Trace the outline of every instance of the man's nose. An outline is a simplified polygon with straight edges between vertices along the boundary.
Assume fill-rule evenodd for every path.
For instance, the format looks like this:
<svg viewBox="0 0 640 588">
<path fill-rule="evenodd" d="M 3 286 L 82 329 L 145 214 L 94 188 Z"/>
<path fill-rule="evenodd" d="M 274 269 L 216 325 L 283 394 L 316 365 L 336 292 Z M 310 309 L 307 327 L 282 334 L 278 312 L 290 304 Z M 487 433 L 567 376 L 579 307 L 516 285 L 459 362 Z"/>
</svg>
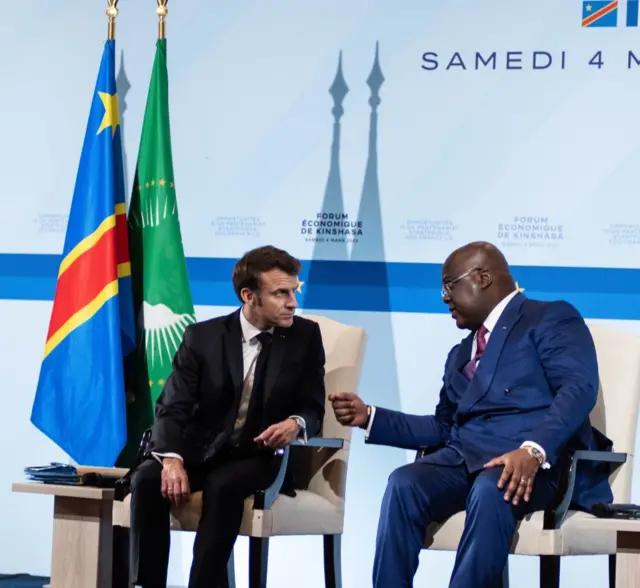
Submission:
<svg viewBox="0 0 640 588">
<path fill-rule="evenodd" d="M 295 296 L 295 293 L 292 293 L 291 297 L 287 303 L 287 307 L 291 309 L 294 309 L 298 307 L 298 302 Z"/>
</svg>

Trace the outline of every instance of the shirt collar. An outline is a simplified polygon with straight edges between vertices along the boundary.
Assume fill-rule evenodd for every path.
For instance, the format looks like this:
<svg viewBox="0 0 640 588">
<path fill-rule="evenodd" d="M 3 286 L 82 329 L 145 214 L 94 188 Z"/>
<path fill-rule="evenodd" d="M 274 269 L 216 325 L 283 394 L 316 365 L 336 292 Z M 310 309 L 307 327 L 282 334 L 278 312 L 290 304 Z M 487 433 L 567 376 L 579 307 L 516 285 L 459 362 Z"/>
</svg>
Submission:
<svg viewBox="0 0 640 588">
<path fill-rule="evenodd" d="M 488 332 L 491 333 L 495 327 L 501 315 L 505 309 L 508 304 L 512 299 L 519 291 L 516 289 L 504 298 L 496 305 L 487 318 L 484 322 L 484 325 Z"/>
<path fill-rule="evenodd" d="M 243 338 L 243 342 L 247 343 L 249 342 L 262 332 L 262 331 L 250 323 L 247 319 L 244 314 L 244 306 L 240 311 L 240 321 Z M 273 333 L 273 328 L 269 328 L 266 332 Z"/>
</svg>

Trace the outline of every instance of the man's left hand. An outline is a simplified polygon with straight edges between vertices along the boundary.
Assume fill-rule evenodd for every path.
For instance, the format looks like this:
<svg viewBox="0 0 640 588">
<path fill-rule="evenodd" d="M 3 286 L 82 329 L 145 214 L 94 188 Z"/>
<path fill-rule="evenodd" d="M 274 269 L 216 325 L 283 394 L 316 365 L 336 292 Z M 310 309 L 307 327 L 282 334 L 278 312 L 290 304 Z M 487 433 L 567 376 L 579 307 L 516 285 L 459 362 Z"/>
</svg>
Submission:
<svg viewBox="0 0 640 588">
<path fill-rule="evenodd" d="M 299 431 L 299 427 L 298 422 L 294 419 L 287 419 L 281 422 L 271 425 L 267 429 L 254 439 L 254 441 L 267 447 L 278 449 L 283 448 L 291 444 L 297 438 Z"/>
<path fill-rule="evenodd" d="M 507 453 L 488 462 L 484 467 L 489 468 L 500 466 L 504 466 L 502 474 L 498 482 L 498 488 L 502 489 L 508 483 L 504 496 L 505 501 L 510 501 L 513 496 L 513 504 L 517 505 L 523 497 L 525 502 L 529 501 L 531 496 L 535 476 L 540 466 L 538 460 L 534 457 L 523 447 L 514 451 Z"/>
</svg>

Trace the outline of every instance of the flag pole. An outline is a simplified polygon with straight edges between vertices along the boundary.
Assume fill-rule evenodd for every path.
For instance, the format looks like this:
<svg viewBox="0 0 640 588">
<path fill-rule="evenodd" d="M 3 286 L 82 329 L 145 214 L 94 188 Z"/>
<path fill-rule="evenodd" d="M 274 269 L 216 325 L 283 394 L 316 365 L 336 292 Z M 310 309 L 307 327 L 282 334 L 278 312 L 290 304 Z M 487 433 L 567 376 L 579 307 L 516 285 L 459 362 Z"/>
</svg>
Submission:
<svg viewBox="0 0 640 588">
<path fill-rule="evenodd" d="M 156 12 L 159 18 L 158 33 L 158 38 L 161 40 L 165 38 L 165 22 L 166 16 L 168 12 L 167 6 L 168 0 L 157 0 L 158 6 Z"/>
<path fill-rule="evenodd" d="M 117 17 L 118 13 L 117 5 L 119 0 L 107 0 L 108 7 L 106 13 L 109 18 L 108 29 L 108 40 L 115 40 L 115 18 Z"/>
</svg>

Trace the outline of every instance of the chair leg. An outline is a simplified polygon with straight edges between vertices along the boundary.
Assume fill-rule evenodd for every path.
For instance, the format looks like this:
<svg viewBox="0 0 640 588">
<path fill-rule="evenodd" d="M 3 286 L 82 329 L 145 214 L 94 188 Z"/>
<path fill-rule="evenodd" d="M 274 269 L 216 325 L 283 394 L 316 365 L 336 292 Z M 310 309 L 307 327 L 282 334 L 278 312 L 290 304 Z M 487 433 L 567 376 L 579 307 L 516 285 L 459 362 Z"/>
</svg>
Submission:
<svg viewBox="0 0 640 588">
<path fill-rule="evenodd" d="M 266 588 L 267 584 L 268 558 L 269 538 L 262 538 L 250 537 L 249 572 L 249 588 Z"/>
<path fill-rule="evenodd" d="M 501 588 L 509 588 L 509 564 L 508 559 L 503 570 L 502 577 L 502 584 Z"/>
<path fill-rule="evenodd" d="M 325 588 L 342 588 L 341 577 L 341 535 L 324 535 L 324 562 Z"/>
<path fill-rule="evenodd" d="M 540 588 L 559 588 L 560 584 L 560 556 L 540 556 Z"/>
<path fill-rule="evenodd" d="M 610 554 L 609 557 L 609 588 L 616 588 L 616 567 L 617 561 L 616 554 Z"/>
<path fill-rule="evenodd" d="M 113 553 L 112 576 L 112 588 L 129 588 L 130 584 L 129 571 L 130 573 L 129 562 L 130 530 L 127 528 L 119 526 L 113 526 Z"/>
</svg>

